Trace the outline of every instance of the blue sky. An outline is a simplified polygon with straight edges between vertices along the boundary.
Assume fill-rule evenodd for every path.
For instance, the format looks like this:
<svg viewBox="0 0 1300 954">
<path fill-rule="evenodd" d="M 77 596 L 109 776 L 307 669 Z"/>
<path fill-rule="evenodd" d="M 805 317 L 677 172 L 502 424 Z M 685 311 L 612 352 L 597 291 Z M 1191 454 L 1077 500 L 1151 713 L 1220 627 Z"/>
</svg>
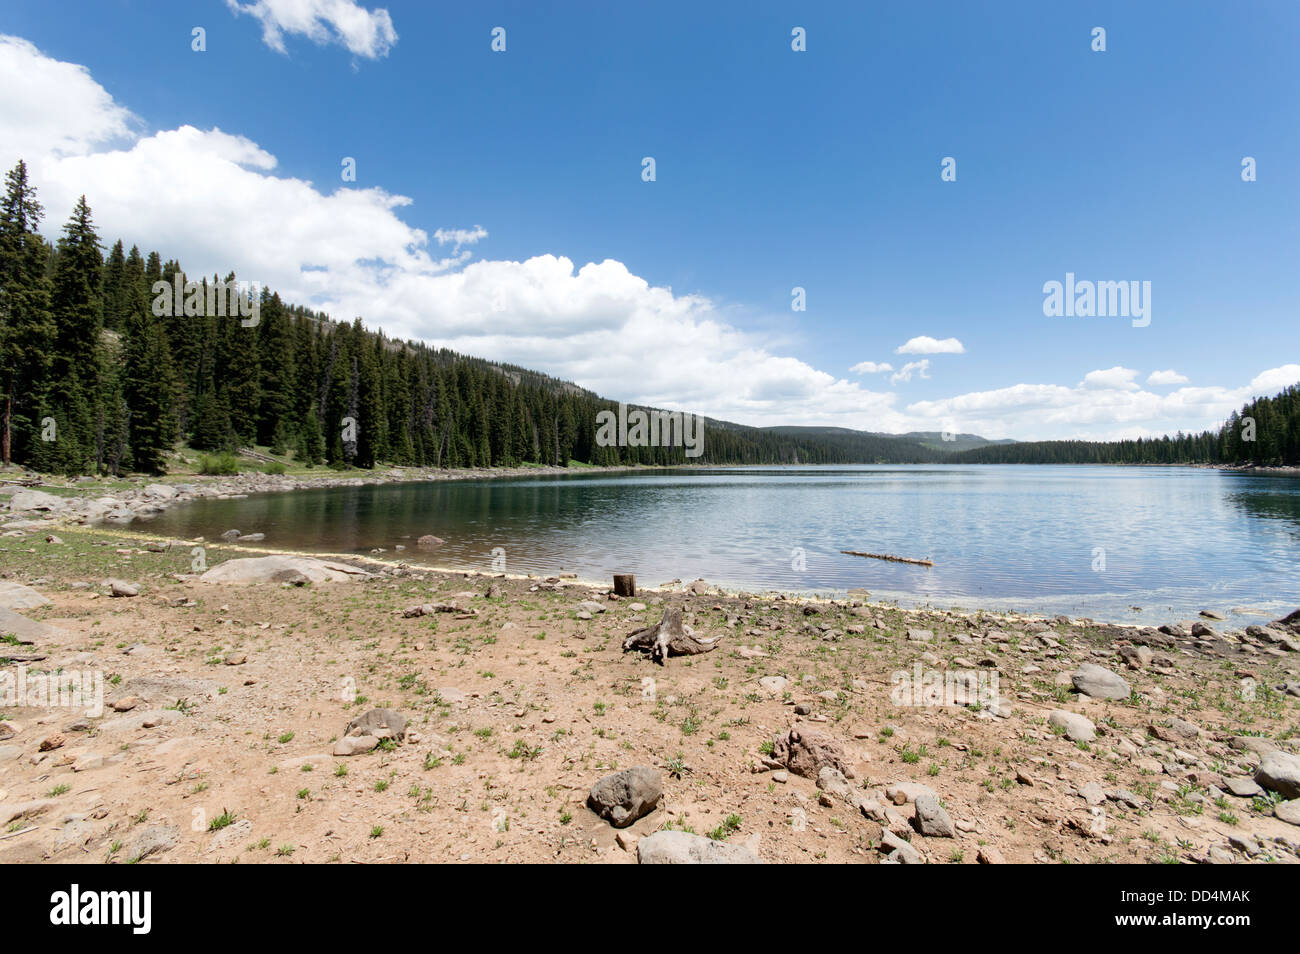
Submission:
<svg viewBox="0 0 1300 954">
<path fill-rule="evenodd" d="M 106 236 L 178 257 L 193 272 L 236 272 L 345 318 L 568 377 L 607 396 L 683 408 L 754 424 L 819 423 L 886 431 L 955 429 L 999 437 L 1113 437 L 1209 426 L 1248 397 L 1300 380 L 1299 199 L 1300 5 L 1293 3 L 654 3 L 360 3 L 331 21 L 349 2 L 10 2 L 1 10 L 0 163 L 27 157 L 55 230 L 84 190 Z M 1151 321 L 1043 316 L 1044 281 L 1078 279 L 1151 282 Z M 961 354 L 933 352 L 915 338 L 960 341 Z M 940 181 L 940 161 L 956 158 L 956 182 Z M 341 158 L 356 159 L 357 181 L 341 181 Z M 1241 181 L 1244 156 L 1257 160 L 1257 181 Z M 807 311 L 791 311 L 793 287 L 806 289 Z M 806 29 L 807 51 L 791 50 L 793 27 Z M 506 29 L 506 51 L 491 51 L 492 28 Z M 656 159 L 656 182 L 641 180 L 644 156 Z M 191 50 L 192 28 L 206 30 L 206 52 Z M 1096 26 L 1106 29 L 1106 52 L 1091 49 Z"/>
</svg>

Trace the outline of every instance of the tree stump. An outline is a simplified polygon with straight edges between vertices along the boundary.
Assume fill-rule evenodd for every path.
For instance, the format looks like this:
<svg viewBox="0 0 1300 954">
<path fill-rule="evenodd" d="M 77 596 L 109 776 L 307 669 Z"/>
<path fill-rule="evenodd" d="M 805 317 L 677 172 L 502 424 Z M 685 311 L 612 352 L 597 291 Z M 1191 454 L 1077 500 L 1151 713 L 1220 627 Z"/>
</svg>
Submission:
<svg viewBox="0 0 1300 954">
<path fill-rule="evenodd" d="M 623 645 L 623 651 L 636 650 L 649 651 L 652 659 L 663 665 L 668 655 L 695 655 L 711 651 L 717 647 L 718 637 L 705 638 L 697 637 L 691 628 L 683 624 L 681 607 L 666 608 L 663 617 L 658 624 L 637 630 L 628 636 Z"/>
<path fill-rule="evenodd" d="M 636 593 L 635 577 L 634 574 L 614 574 L 613 578 L 614 584 L 614 591 L 617 596 L 627 598 L 635 597 Z"/>
</svg>

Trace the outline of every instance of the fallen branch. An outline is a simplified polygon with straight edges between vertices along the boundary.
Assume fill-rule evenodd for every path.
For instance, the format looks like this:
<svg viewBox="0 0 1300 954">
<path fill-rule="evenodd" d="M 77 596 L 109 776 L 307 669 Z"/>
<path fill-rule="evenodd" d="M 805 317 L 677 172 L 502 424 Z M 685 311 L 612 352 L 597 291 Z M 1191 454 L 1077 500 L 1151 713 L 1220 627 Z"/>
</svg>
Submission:
<svg viewBox="0 0 1300 954">
<path fill-rule="evenodd" d="M 924 560 L 900 557 L 895 555 L 877 554 L 846 550 L 841 550 L 841 554 L 851 555 L 861 557 L 925 566 L 929 567 L 934 565 L 932 560 Z"/>
<path fill-rule="evenodd" d="M 651 658 L 663 665 L 668 655 L 694 655 L 712 651 L 717 645 L 718 637 L 706 638 L 697 637 L 689 626 L 683 625 L 681 608 L 667 608 L 659 624 L 637 630 L 628 636 L 623 645 L 624 652 L 635 649 L 650 652 Z"/>
</svg>

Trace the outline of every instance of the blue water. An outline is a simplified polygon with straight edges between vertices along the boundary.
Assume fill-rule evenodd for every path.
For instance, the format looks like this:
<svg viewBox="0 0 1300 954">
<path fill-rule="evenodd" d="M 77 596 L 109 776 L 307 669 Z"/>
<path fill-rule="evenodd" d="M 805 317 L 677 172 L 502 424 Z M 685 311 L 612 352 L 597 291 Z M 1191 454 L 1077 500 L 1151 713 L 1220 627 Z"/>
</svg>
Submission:
<svg viewBox="0 0 1300 954">
<path fill-rule="evenodd" d="M 1210 608 L 1231 614 L 1236 624 L 1264 621 L 1300 607 L 1300 479 L 1199 469 L 1159 468 L 917 465 L 761 467 L 398 484 L 257 495 L 241 500 L 204 500 L 178 506 L 153 522 L 153 529 L 177 536 L 214 538 L 229 528 L 266 533 L 267 547 L 357 553 L 385 547 L 386 557 L 467 569 L 491 570 L 494 547 L 503 549 L 507 573 L 575 572 L 583 579 L 607 580 L 613 572 L 634 572 L 642 585 L 697 578 L 754 591 L 772 589 L 829 594 L 864 589 L 875 599 L 934 605 L 1063 613 L 1117 621 L 1167 621 Z M 932 559 L 932 569 L 840 555 L 846 549 Z M 414 539 L 430 532 L 447 542 L 432 552 L 418 550 Z"/>
</svg>

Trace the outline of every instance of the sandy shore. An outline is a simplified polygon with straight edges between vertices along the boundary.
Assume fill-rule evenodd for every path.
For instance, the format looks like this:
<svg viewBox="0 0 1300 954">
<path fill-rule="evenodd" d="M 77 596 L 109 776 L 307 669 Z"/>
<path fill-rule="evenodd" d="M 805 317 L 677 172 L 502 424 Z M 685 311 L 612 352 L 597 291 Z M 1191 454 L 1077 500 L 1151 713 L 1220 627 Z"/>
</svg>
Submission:
<svg viewBox="0 0 1300 954">
<path fill-rule="evenodd" d="M 18 612 L 44 626 L 29 645 L 0 646 L 0 654 L 43 657 L 4 668 L 95 673 L 103 680 L 105 712 L 90 718 L 80 708 L 0 707 L 0 862 L 221 862 L 538 861 L 634 863 L 638 839 L 667 828 L 697 832 L 776 862 L 1298 861 L 1300 833 L 1286 802 L 1253 784 L 1263 752 L 1297 752 L 1297 697 L 1297 655 L 1275 641 L 1210 630 L 1195 637 L 1061 619 L 901 610 L 852 600 L 818 601 L 711 593 L 701 584 L 612 600 L 605 588 L 566 579 L 497 578 L 349 560 L 372 574 L 347 583 L 220 585 L 190 574 L 191 548 L 127 529 L 66 525 L 51 533 L 10 529 L 0 541 L 0 577 L 30 586 L 51 602 Z M 618 830 L 587 807 L 588 792 L 600 778 L 637 765 L 653 768 L 664 789 L 658 808 Z M 676 606 L 698 634 L 720 638 L 713 652 L 655 662 L 622 648 L 624 637 Z M 349 757 L 333 754 L 351 719 L 376 706 L 397 710 L 408 720 L 406 740 Z M 1121 702 L 1074 692 L 1072 673 L 1092 662 L 1123 678 L 1133 695 Z M 924 682 L 956 673 L 996 694 L 932 699 L 902 691 L 901 675 Z M 820 742 L 821 776 L 781 747 L 792 730 Z M 267 552 L 208 544 L 208 565 Z M 139 595 L 112 598 L 108 579 L 126 581 Z M 447 612 L 404 616 L 420 604 L 441 604 Z M 947 822 L 928 818 L 932 792 Z"/>
</svg>

